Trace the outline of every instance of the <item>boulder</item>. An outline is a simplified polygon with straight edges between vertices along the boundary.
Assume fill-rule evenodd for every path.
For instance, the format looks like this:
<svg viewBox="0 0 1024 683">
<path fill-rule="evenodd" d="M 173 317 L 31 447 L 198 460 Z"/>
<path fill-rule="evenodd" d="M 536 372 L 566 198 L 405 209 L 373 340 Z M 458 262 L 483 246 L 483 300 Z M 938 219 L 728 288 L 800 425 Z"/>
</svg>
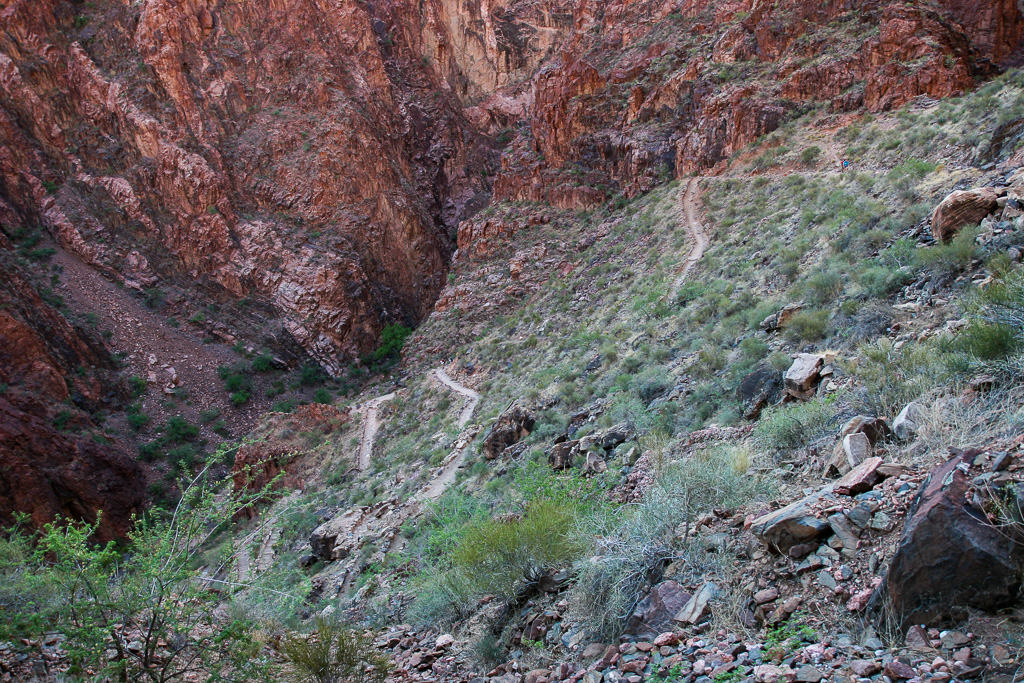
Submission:
<svg viewBox="0 0 1024 683">
<path fill-rule="evenodd" d="M 842 447 L 848 463 L 851 468 L 859 465 L 872 456 L 873 451 L 870 439 L 864 434 L 860 432 L 846 435 L 842 441 Z"/>
<path fill-rule="evenodd" d="M 869 457 L 835 483 L 833 489 L 837 494 L 854 495 L 870 490 L 882 477 L 879 473 L 879 467 L 884 463 L 880 457 Z M 864 436 L 862 435 L 850 435 L 854 436 Z"/>
<path fill-rule="evenodd" d="M 791 366 L 784 375 L 786 393 L 800 400 L 807 400 L 813 396 L 814 390 L 820 379 L 820 373 L 824 365 L 824 356 L 817 354 L 800 353 L 796 356 Z"/>
<path fill-rule="evenodd" d="M 524 407 L 517 405 L 508 409 L 498 417 L 488 434 L 484 438 L 481 448 L 486 459 L 492 460 L 498 457 L 509 447 L 517 443 L 527 436 L 532 430 L 536 421 L 535 415 Z"/>
<path fill-rule="evenodd" d="M 782 396 L 783 384 L 781 373 L 766 363 L 759 363 L 754 369 L 742 379 L 737 390 L 737 396 L 742 403 L 744 418 L 750 420 L 758 419 L 763 408 L 780 400 Z"/>
<path fill-rule="evenodd" d="M 570 440 L 555 444 L 550 451 L 548 459 L 551 467 L 557 470 L 564 470 L 571 467 L 576 454 L 579 452 L 579 440 Z"/>
<path fill-rule="evenodd" d="M 605 451 L 609 451 L 613 450 L 620 445 L 635 437 L 635 430 L 627 423 L 620 423 L 605 430 L 599 434 L 597 442 Z"/>
<path fill-rule="evenodd" d="M 998 196 L 994 188 L 983 187 L 969 190 L 959 190 L 951 193 L 936 206 L 931 215 L 931 229 L 933 237 L 939 242 L 948 242 L 962 227 L 977 225 L 986 217 L 998 209 Z"/>
<path fill-rule="evenodd" d="M 896 437 L 904 441 L 908 441 L 912 439 L 916 436 L 925 417 L 925 410 L 923 405 L 917 402 L 911 402 L 901 411 L 893 421 L 892 429 Z"/>
<path fill-rule="evenodd" d="M 826 487 L 790 504 L 785 507 L 756 519 L 751 524 L 750 531 L 772 550 L 785 554 L 794 546 L 808 543 L 828 534 L 832 530 L 827 522 L 817 517 L 812 506 L 831 492 L 831 487 Z"/>
<path fill-rule="evenodd" d="M 766 317 L 759 325 L 762 330 L 769 332 L 786 327 L 793 316 L 797 313 L 803 310 L 805 304 L 802 301 L 789 304 L 784 307 L 777 312 Z"/>
<path fill-rule="evenodd" d="M 658 584 L 651 590 L 650 594 L 638 603 L 627 624 L 627 630 L 632 633 L 661 633 L 674 628 L 673 619 L 691 599 L 691 595 L 684 590 L 676 581 L 668 580 Z"/>
<path fill-rule="evenodd" d="M 600 454 L 593 452 L 587 452 L 583 470 L 586 473 L 592 473 L 599 474 L 607 471 L 608 468 L 606 460 Z"/>
<path fill-rule="evenodd" d="M 993 525 L 968 493 L 970 488 L 969 466 L 980 451 L 970 449 L 933 468 L 923 483 L 915 500 L 908 512 L 901 540 L 883 581 L 873 595 L 869 606 L 876 614 L 878 620 L 902 628 L 915 623 L 930 624 L 951 616 L 954 611 L 969 607 L 985 610 L 998 609 L 1015 603 L 1021 583 L 1018 567 L 1024 555 L 1005 532 Z"/>
<path fill-rule="evenodd" d="M 891 437 L 893 432 L 886 420 L 884 418 L 869 416 L 859 415 L 852 418 L 845 423 L 841 431 L 842 436 L 858 433 L 863 434 L 869 439 L 872 446 Z"/>
</svg>

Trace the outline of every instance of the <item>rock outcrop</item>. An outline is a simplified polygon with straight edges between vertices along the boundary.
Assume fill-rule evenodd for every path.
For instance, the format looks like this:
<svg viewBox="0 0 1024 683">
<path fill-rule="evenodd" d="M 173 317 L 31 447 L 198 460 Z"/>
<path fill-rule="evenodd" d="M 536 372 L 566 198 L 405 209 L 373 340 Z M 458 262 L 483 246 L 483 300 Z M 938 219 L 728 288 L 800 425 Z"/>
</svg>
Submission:
<svg viewBox="0 0 1024 683">
<path fill-rule="evenodd" d="M 485 458 L 492 460 L 498 457 L 508 448 L 519 442 L 531 432 L 536 422 L 536 416 L 523 406 L 515 405 L 500 415 L 484 439 L 481 448 Z"/>
</svg>

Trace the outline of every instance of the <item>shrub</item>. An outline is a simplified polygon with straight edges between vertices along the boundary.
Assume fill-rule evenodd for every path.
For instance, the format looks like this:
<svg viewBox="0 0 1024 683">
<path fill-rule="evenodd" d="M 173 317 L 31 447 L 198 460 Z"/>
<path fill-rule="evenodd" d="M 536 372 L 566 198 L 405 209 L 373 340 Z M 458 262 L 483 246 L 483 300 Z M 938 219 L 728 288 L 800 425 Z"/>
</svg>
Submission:
<svg viewBox="0 0 1024 683">
<path fill-rule="evenodd" d="M 978 248 L 976 242 L 978 232 L 977 228 L 968 228 L 964 227 L 948 244 L 940 244 L 930 247 L 917 250 L 915 254 L 917 267 L 932 270 L 940 274 L 954 275 L 964 270 L 976 256 Z"/>
<path fill-rule="evenodd" d="M 332 402 L 333 398 L 330 392 L 325 388 L 321 387 L 315 391 L 313 401 L 320 404 L 329 404 Z"/>
<path fill-rule="evenodd" d="M 218 371 L 233 404 L 240 405 L 248 401 L 253 391 L 253 382 L 250 367 L 241 362 L 231 366 L 220 366 Z"/>
<path fill-rule="evenodd" d="M 165 423 L 162 429 L 167 439 L 172 442 L 181 442 L 195 439 L 199 434 L 199 428 L 189 423 L 185 418 L 179 416 L 175 416 L 168 419 Z"/>
<path fill-rule="evenodd" d="M 322 368 L 319 364 L 312 362 L 303 365 L 300 370 L 299 381 L 302 386 L 315 386 L 323 383 L 326 378 Z"/>
<path fill-rule="evenodd" d="M 786 327 L 786 336 L 792 341 L 813 341 L 821 339 L 825 336 L 829 320 L 829 312 L 825 310 L 804 310 L 793 315 Z"/>
<path fill-rule="evenodd" d="M 318 616 L 313 619 L 313 631 L 308 634 L 290 634 L 282 639 L 279 650 L 289 662 L 294 680 L 306 683 L 348 683 L 381 682 L 385 680 L 391 667 L 389 661 L 378 653 L 371 640 L 366 638 L 329 617 Z"/>
<path fill-rule="evenodd" d="M 820 147 L 816 146 L 812 146 L 802 150 L 800 156 L 801 165 L 810 166 L 814 164 L 818 159 L 820 157 L 821 151 Z"/>
<path fill-rule="evenodd" d="M 896 415 L 909 401 L 914 400 L 936 388 L 948 385 L 953 378 L 949 355 L 938 343 L 930 342 L 907 343 L 898 350 L 890 339 L 881 339 L 875 343 L 861 346 L 858 350 L 858 362 L 850 369 L 865 385 L 869 402 L 879 415 Z"/>
<path fill-rule="evenodd" d="M 972 357 L 982 361 L 992 361 L 1006 358 L 1019 351 L 1021 347 L 1020 333 L 1012 327 L 1001 323 L 987 324 L 980 321 L 974 321 L 964 330 L 958 336 L 956 340 L 956 348 Z"/>
<path fill-rule="evenodd" d="M 215 615 L 218 603 L 209 593 L 210 578 L 200 577 L 198 557 L 206 542 L 239 512 L 265 494 L 218 492 L 208 478 L 200 477 L 184 490 L 181 504 L 173 515 L 149 514 L 137 521 L 121 548 L 116 543 L 97 544 L 92 541 L 98 524 L 76 524 L 58 518 L 32 539 L 21 529 L 8 530 L 7 540 L 0 540 L 0 599 L 4 608 L 0 634 L 7 625 L 21 629 L 17 637 L 34 637 L 46 631 L 65 634 L 72 675 L 107 680 L 165 683 L 196 674 L 205 680 L 266 680 L 274 666 L 254 637 L 255 625 L 237 620 L 224 622 Z M 122 632 L 141 642 L 142 648 L 130 647 Z M 207 625 L 218 624 L 212 638 Z"/>
<path fill-rule="evenodd" d="M 700 515 L 719 508 L 731 508 L 751 500 L 767 490 L 766 482 L 748 474 L 749 454 L 736 448 L 721 448 L 694 456 L 668 467 L 657 479 L 640 504 L 624 510 L 610 510 L 581 524 L 579 532 L 590 539 L 592 557 L 580 567 L 577 581 L 569 596 L 570 615 L 590 637 L 612 641 L 618 637 L 646 588 L 658 582 L 669 559 L 676 561 L 681 572 L 696 581 L 710 567 L 709 557 L 698 544 L 678 546 L 676 538 L 687 539 L 691 525 Z"/>
<path fill-rule="evenodd" d="M 156 288 L 147 288 L 143 294 L 143 300 L 146 306 L 155 310 L 160 308 L 166 299 L 166 294 L 162 289 Z"/>
<path fill-rule="evenodd" d="M 70 410 L 62 408 L 52 420 L 52 424 L 57 430 L 62 431 L 66 429 L 72 418 L 72 414 Z"/>
<path fill-rule="evenodd" d="M 472 525 L 452 555 L 452 565 L 470 578 L 478 593 L 491 593 L 509 598 L 525 583 L 534 583 L 545 570 L 565 565 L 578 558 L 583 549 L 581 542 L 572 532 L 576 521 L 576 513 L 570 504 L 552 500 L 538 500 L 530 503 L 520 519 L 492 519 Z"/>
<path fill-rule="evenodd" d="M 151 419 L 149 415 L 136 411 L 137 412 L 132 412 L 127 415 L 127 420 L 132 429 L 139 432 L 145 425 L 149 423 Z"/>
<path fill-rule="evenodd" d="M 148 386 L 146 380 L 136 375 L 129 378 L 129 388 L 133 398 L 138 398 L 145 392 Z"/>
<path fill-rule="evenodd" d="M 837 412 L 832 400 L 824 399 L 772 407 L 764 412 L 753 432 L 754 442 L 764 449 L 798 449 L 831 432 L 838 425 Z"/>
<path fill-rule="evenodd" d="M 373 359 L 378 362 L 398 357 L 405 342 L 412 330 L 406 326 L 396 323 L 386 325 L 382 333 L 380 345 L 373 353 Z"/>
<path fill-rule="evenodd" d="M 873 298 L 886 299 L 905 284 L 911 275 L 902 269 L 894 269 L 881 265 L 871 265 L 858 273 L 856 277 L 858 282 L 869 296 Z"/>
<path fill-rule="evenodd" d="M 274 368 L 273 358 L 267 354 L 261 354 L 252 360 L 251 365 L 253 371 L 259 373 L 265 373 L 270 371 Z"/>
</svg>

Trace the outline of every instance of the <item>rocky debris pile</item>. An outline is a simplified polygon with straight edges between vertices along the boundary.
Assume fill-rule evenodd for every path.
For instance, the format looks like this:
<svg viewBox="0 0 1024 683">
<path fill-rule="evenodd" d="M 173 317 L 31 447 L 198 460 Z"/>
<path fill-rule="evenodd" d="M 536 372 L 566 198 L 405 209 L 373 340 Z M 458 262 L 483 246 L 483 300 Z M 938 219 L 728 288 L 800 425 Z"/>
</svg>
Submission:
<svg viewBox="0 0 1024 683">
<path fill-rule="evenodd" d="M 472 644 L 445 633 L 417 632 L 407 625 L 394 626 L 376 640 L 377 646 L 392 653 L 397 666 L 392 679 L 406 681 L 447 681 L 453 683 L 643 683 L 647 681 L 672 681 L 678 683 L 710 683 L 723 680 L 744 680 L 759 683 L 810 683 L 872 680 L 881 683 L 930 680 L 939 682 L 970 679 L 988 673 L 990 679 L 1010 681 L 1014 656 L 1003 646 L 988 647 L 978 642 L 974 633 L 914 627 L 904 646 L 888 648 L 874 631 L 868 628 L 858 639 L 848 632 L 825 636 L 818 621 L 798 620 L 767 630 L 764 638 L 755 639 L 728 631 L 676 627 L 647 637 L 623 636 L 616 645 L 597 642 L 575 646 L 575 654 L 565 661 L 538 662 L 524 644 L 512 652 L 509 660 L 483 673 L 474 670 L 467 653 Z"/>
<path fill-rule="evenodd" d="M 559 437 L 549 452 L 548 461 L 551 467 L 556 470 L 564 470 L 573 467 L 577 457 L 582 457 L 584 467 L 587 471 L 600 472 L 607 470 L 606 459 L 621 445 L 635 438 L 636 433 L 633 427 L 627 423 L 621 423 L 603 430 L 585 435 L 577 439 L 571 438 L 568 433 Z M 575 433 L 578 429 L 573 429 L 570 422 L 570 432 Z"/>
</svg>

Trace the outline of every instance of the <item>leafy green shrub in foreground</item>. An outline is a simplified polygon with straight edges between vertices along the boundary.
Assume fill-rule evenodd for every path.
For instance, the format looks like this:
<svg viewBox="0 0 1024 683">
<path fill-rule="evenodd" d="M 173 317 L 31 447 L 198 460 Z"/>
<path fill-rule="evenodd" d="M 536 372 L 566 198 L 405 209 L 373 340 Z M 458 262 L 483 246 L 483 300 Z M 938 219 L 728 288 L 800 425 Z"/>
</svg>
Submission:
<svg viewBox="0 0 1024 683">
<path fill-rule="evenodd" d="M 193 672 L 218 681 L 269 681 L 273 664 L 253 635 L 254 625 L 238 620 L 221 619 L 214 613 L 219 601 L 195 568 L 206 542 L 242 509 L 266 493 L 217 496 L 212 482 L 200 475 L 185 488 L 181 502 L 172 514 L 157 510 L 136 522 L 122 549 L 112 542 L 100 546 L 91 541 L 99 524 L 79 524 L 59 519 L 48 525 L 33 539 L 21 528 L 8 530 L 8 538 L 0 541 L 0 606 L 5 617 L 0 624 L 0 638 L 29 637 L 54 630 L 67 636 L 66 646 L 76 675 L 90 668 L 103 680 L 165 683 Z"/>
</svg>

